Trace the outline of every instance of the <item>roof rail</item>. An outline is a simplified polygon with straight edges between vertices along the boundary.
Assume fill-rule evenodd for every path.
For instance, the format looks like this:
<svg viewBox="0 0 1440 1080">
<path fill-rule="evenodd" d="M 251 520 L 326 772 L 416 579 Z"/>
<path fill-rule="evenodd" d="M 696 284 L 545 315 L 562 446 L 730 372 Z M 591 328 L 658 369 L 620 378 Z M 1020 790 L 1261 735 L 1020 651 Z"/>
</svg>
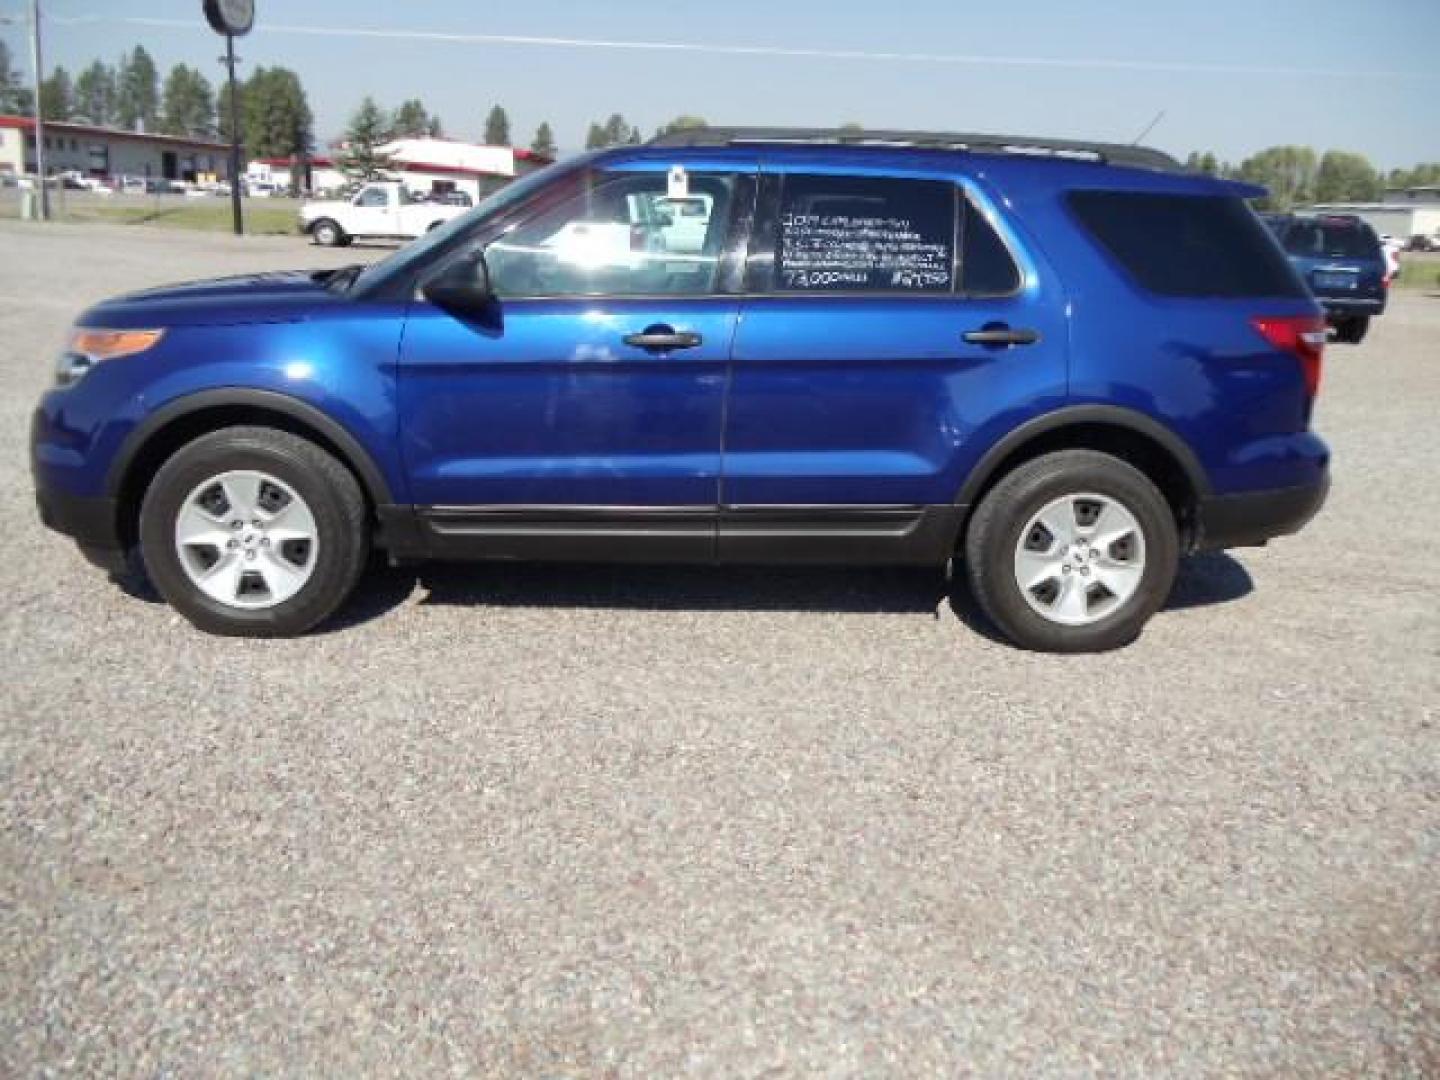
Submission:
<svg viewBox="0 0 1440 1080">
<path fill-rule="evenodd" d="M 790 145 L 833 145 L 862 148 L 910 148 L 1042 156 L 1175 172 L 1185 171 L 1183 165 L 1165 152 L 1144 146 L 1007 135 L 843 128 L 821 129 L 766 127 L 706 127 L 679 130 L 655 137 L 647 145 L 659 147 L 711 147 L 750 144 Z"/>
</svg>

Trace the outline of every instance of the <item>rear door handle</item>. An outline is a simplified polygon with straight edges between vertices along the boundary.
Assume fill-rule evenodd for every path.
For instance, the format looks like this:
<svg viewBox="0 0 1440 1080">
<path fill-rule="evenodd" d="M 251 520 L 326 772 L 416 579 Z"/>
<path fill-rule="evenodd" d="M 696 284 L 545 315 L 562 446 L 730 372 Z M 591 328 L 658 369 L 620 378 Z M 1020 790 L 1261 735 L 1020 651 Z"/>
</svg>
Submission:
<svg viewBox="0 0 1440 1080">
<path fill-rule="evenodd" d="M 626 345 L 651 351 L 664 351 L 693 348 L 702 344 L 703 338 L 699 333 L 686 331 L 677 332 L 666 328 L 651 327 L 642 332 L 626 335 L 622 340 Z"/>
<path fill-rule="evenodd" d="M 1034 344 L 1040 340 L 1040 333 L 1031 329 L 1015 329 L 1003 326 L 988 326 L 978 330 L 974 330 L 963 333 L 962 341 L 971 344 L 1000 347 Z"/>
</svg>

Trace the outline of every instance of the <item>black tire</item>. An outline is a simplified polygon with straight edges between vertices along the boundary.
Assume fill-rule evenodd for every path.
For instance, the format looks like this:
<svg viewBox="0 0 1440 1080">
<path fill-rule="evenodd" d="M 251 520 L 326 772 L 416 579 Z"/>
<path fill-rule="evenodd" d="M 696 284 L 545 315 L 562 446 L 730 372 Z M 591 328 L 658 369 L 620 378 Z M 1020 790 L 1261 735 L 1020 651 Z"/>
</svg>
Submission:
<svg viewBox="0 0 1440 1080">
<path fill-rule="evenodd" d="M 1339 321 L 1335 324 L 1336 336 L 1336 341 L 1345 344 L 1360 344 L 1364 339 L 1368 331 L 1370 321 L 1370 317 L 1351 317 Z"/>
<path fill-rule="evenodd" d="M 323 218 L 318 220 L 312 225 L 310 230 L 312 238 L 317 245 L 329 247 L 337 247 L 346 246 L 349 239 L 338 223 L 331 219 Z"/>
<path fill-rule="evenodd" d="M 370 551 L 365 502 L 356 478 L 330 454 L 297 435 L 265 427 L 231 427 L 201 437 L 181 448 L 160 468 L 145 494 L 140 515 L 140 542 L 146 568 L 160 596 L 199 629 L 213 634 L 253 637 L 286 637 L 302 634 L 332 614 L 351 593 Z M 257 609 L 236 608 L 211 598 L 195 585 L 181 564 L 174 540 L 175 522 L 185 500 L 206 479 L 239 468 L 263 471 L 289 486 L 307 503 L 316 524 L 318 548 L 310 577 L 294 596 L 272 607 Z"/>
<path fill-rule="evenodd" d="M 964 556 L 970 586 L 977 603 L 998 629 L 1016 645 L 1029 650 L 1064 653 L 1097 652 L 1124 646 L 1137 638 L 1147 621 L 1165 602 L 1173 584 L 1179 557 L 1178 532 L 1174 515 L 1164 496 L 1143 473 L 1122 460 L 1098 452 L 1078 449 L 1056 452 L 1025 463 L 1004 477 L 984 498 L 967 528 Z M 1143 538 L 1145 557 L 1138 587 L 1124 602 L 1095 622 L 1085 625 L 1061 625 L 1033 609 L 1016 579 L 1015 561 L 1022 531 L 1047 504 L 1068 494 L 1095 493 L 1120 503 L 1137 520 Z"/>
</svg>

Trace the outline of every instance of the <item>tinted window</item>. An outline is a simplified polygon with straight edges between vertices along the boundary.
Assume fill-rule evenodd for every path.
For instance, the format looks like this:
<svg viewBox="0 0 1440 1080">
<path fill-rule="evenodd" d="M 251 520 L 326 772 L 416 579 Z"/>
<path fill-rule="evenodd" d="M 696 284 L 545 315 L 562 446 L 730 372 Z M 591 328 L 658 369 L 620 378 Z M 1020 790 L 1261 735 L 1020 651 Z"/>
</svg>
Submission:
<svg viewBox="0 0 1440 1080">
<path fill-rule="evenodd" d="M 1081 190 L 1070 195 L 1071 207 L 1085 226 L 1143 287 L 1159 295 L 1182 297 L 1302 297 L 1306 292 L 1284 256 L 1250 208 L 1240 198 Z"/>
<path fill-rule="evenodd" d="M 1292 254 L 1312 257 L 1378 259 L 1380 255 L 1378 239 L 1369 225 L 1357 219 L 1297 219 L 1291 222 L 1284 235 L 1284 247 Z"/>
<path fill-rule="evenodd" d="M 775 288 L 789 292 L 950 292 L 953 286 L 956 199 L 954 186 L 943 182 L 862 177 L 791 175 L 784 179 L 776 231 Z"/>
<path fill-rule="evenodd" d="M 1019 272 L 1009 252 L 988 220 L 973 206 L 967 206 L 961 262 L 963 289 L 967 294 L 982 296 L 1000 296 L 1012 294 L 1018 290 L 1020 282 Z"/>
<path fill-rule="evenodd" d="M 690 174 L 685 199 L 670 196 L 666 173 L 590 175 L 578 194 L 520 225 L 487 248 L 486 257 L 494 288 L 499 296 L 658 295 L 698 295 L 713 292 L 727 235 L 736 177 L 731 174 Z"/>
</svg>

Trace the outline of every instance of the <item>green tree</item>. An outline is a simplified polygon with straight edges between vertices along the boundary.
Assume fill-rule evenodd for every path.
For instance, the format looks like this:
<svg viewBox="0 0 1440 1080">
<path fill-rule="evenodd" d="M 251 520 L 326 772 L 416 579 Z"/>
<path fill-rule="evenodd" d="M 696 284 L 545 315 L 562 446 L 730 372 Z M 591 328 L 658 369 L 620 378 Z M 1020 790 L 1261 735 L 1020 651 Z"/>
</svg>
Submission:
<svg viewBox="0 0 1440 1080">
<path fill-rule="evenodd" d="M 1240 178 L 1266 187 L 1270 194 L 1259 202 L 1263 209 L 1287 210 L 1312 200 L 1317 169 L 1317 159 L 1314 150 L 1307 147 L 1284 146 L 1268 148 L 1242 162 L 1239 171 Z"/>
<path fill-rule="evenodd" d="M 511 138 L 509 118 L 504 108 L 497 104 L 490 110 L 485 123 L 484 140 L 487 145 L 500 146 L 509 146 Z"/>
<path fill-rule="evenodd" d="M 1186 158 L 1185 167 L 1190 171 L 1218 177 L 1221 173 L 1221 166 L 1215 155 L 1208 151 L 1202 153 L 1193 151 Z"/>
<path fill-rule="evenodd" d="M 57 66 L 49 77 L 43 80 L 41 86 L 41 108 L 43 117 L 48 120 L 65 121 L 71 119 L 73 112 L 73 85 L 69 74 L 63 66 Z"/>
<path fill-rule="evenodd" d="M 281 67 L 258 67 L 244 86 L 242 100 L 242 124 L 246 151 L 252 158 L 307 158 L 313 143 L 313 115 L 298 76 L 291 70 Z"/>
<path fill-rule="evenodd" d="M 115 122 L 116 85 L 114 72 L 103 61 L 95 60 L 79 74 L 75 82 L 72 106 L 74 115 L 96 125 L 107 126 Z"/>
<path fill-rule="evenodd" d="M 215 96 L 210 83 L 199 70 L 177 63 L 166 78 L 162 94 L 162 113 L 160 128 L 164 133 L 177 136 L 212 137 L 215 132 Z"/>
<path fill-rule="evenodd" d="M 1378 199 L 1383 192 L 1384 186 L 1379 173 L 1363 155 L 1344 151 L 1326 151 L 1321 160 L 1316 174 L 1315 197 L 1316 202 L 1363 202 Z"/>
<path fill-rule="evenodd" d="M 392 138 L 419 138 L 426 137 L 430 134 L 432 119 L 422 102 L 417 99 L 411 99 L 402 103 L 393 116 L 389 129 Z"/>
<path fill-rule="evenodd" d="M 117 70 L 116 114 L 115 119 L 118 126 L 127 130 L 135 130 L 141 126 L 148 131 L 156 130 L 159 118 L 159 79 L 154 61 L 143 47 L 137 45 L 131 53 L 123 57 Z"/>
<path fill-rule="evenodd" d="M 344 148 L 339 161 L 340 168 L 349 176 L 361 181 L 374 179 L 390 167 L 389 159 L 378 150 L 388 139 L 388 123 L 384 113 L 371 97 L 366 96 L 351 118 L 345 135 Z"/>
<path fill-rule="evenodd" d="M 442 123 L 438 115 L 431 115 L 427 126 L 426 133 L 428 137 L 435 138 L 443 138 L 444 136 Z"/>
<path fill-rule="evenodd" d="M 621 114 L 616 113 L 611 115 L 602 125 L 592 123 L 587 141 L 587 148 L 593 148 L 635 144 L 640 142 L 639 132 L 628 123 Z"/>
<path fill-rule="evenodd" d="M 555 159 L 557 155 L 557 148 L 552 129 L 548 122 L 542 122 L 537 129 L 530 148 L 534 153 L 551 160 Z"/>
<path fill-rule="evenodd" d="M 14 66 L 7 43 L 0 39 L 0 113 L 28 115 L 33 111 L 33 96 L 30 90 L 26 87 L 23 74 Z"/>
<path fill-rule="evenodd" d="M 860 134 L 865 130 L 864 125 L 856 121 L 848 121 L 841 124 L 839 128 L 840 132 L 848 134 Z"/>
<path fill-rule="evenodd" d="M 680 115 L 658 128 L 656 134 L 657 138 L 676 132 L 688 130 L 702 129 L 709 126 L 706 120 L 700 117 L 691 115 Z"/>
</svg>

